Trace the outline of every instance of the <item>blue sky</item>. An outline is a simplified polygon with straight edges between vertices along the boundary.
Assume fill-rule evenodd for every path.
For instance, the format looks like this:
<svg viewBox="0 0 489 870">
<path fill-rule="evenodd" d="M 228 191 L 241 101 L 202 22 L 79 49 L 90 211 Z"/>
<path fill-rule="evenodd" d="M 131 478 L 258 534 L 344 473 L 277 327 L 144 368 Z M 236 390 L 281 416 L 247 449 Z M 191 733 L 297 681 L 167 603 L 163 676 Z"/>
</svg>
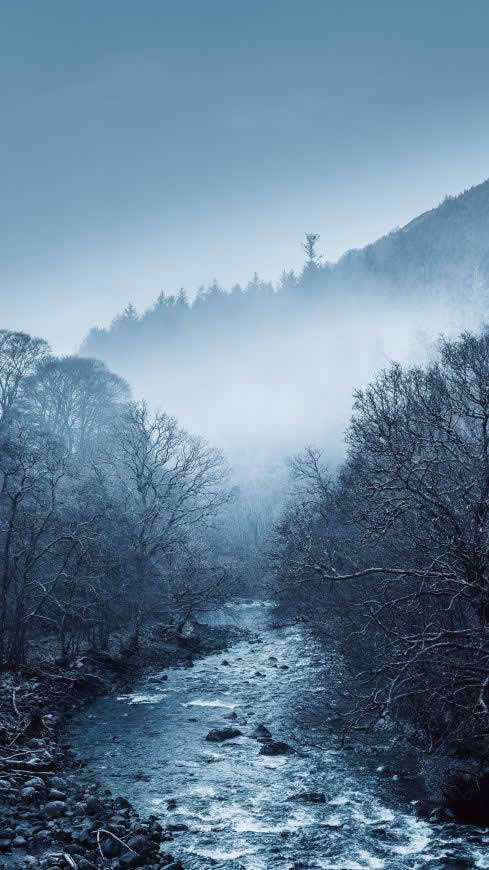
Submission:
<svg viewBox="0 0 489 870">
<path fill-rule="evenodd" d="M 438 203 L 446 193 L 456 193 L 489 177 L 489 3 L 485 0 L 409 0 L 302 0 L 301 4 L 290 0 L 190 0 L 178 3 L 161 0 L 0 0 L 1 187 L 0 208 L 0 325 L 45 335 L 58 351 L 72 351 L 92 324 L 105 325 L 130 299 L 142 310 L 164 289 L 171 293 L 183 285 L 191 295 L 200 282 L 244 283 L 255 269 L 266 278 L 276 278 L 283 267 L 300 267 L 303 232 L 321 232 L 321 252 L 334 260 L 347 248 L 362 245 Z"/>
</svg>

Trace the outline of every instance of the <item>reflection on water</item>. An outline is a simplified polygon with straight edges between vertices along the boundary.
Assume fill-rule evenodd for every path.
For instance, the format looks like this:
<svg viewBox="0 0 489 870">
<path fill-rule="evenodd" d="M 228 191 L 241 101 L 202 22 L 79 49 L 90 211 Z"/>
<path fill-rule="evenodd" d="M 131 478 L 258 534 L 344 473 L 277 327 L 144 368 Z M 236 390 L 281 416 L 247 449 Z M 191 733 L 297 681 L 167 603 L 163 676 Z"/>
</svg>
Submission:
<svg viewBox="0 0 489 870">
<path fill-rule="evenodd" d="M 476 844 L 471 845 L 462 828 L 452 825 L 436 826 L 416 817 L 413 806 L 385 790 L 366 750 L 343 752 L 332 739 L 310 726 L 301 725 L 297 714 L 315 697 L 315 704 L 322 703 L 317 688 L 324 688 L 324 665 L 309 637 L 299 628 L 271 630 L 266 627 L 267 607 L 251 602 L 234 603 L 212 618 L 215 623 L 233 622 L 260 630 L 261 643 L 242 641 L 227 652 L 196 661 L 193 668 L 170 669 L 163 684 L 158 673 L 142 681 L 131 694 L 103 698 L 76 718 L 73 728 L 73 744 L 88 762 L 88 775 L 94 775 L 115 794 L 125 794 L 142 813 L 158 815 L 164 824 L 185 825 L 173 850 L 182 857 L 186 870 L 216 867 L 226 870 L 288 870 L 295 867 L 329 870 L 441 870 L 468 867 L 489 868 L 485 833 L 478 831 Z M 259 722 L 265 725 L 277 740 L 285 740 L 297 750 L 293 756 L 260 756 L 260 744 L 249 736 Z M 209 743 L 204 739 L 209 730 L 233 725 L 243 734 L 223 743 Z M 289 799 L 303 792 L 324 792 L 325 803 L 304 803 Z M 310 747 L 313 742 L 327 749 Z"/>
</svg>

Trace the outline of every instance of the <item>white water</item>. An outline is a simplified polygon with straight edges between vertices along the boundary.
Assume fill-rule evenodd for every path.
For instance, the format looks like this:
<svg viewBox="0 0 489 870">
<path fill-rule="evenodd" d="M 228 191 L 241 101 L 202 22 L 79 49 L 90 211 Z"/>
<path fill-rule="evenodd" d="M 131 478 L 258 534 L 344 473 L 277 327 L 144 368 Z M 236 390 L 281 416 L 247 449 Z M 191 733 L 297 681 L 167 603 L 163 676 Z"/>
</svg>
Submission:
<svg viewBox="0 0 489 870">
<path fill-rule="evenodd" d="M 172 852 L 182 858 L 186 870 L 216 867 L 228 870 L 288 870 L 295 867 L 330 870 L 459 870 L 463 867 L 488 868 L 489 834 L 452 825 L 432 825 L 416 816 L 415 808 L 396 791 L 367 746 L 344 752 L 332 735 L 304 720 L 303 711 L 320 704 L 327 673 L 312 640 L 300 628 L 267 629 L 264 607 L 246 602 L 220 614 L 220 625 L 228 618 L 260 629 L 261 643 L 240 642 L 224 654 L 211 655 L 196 662 L 193 668 L 170 669 L 165 683 L 157 673 L 143 681 L 131 694 L 103 698 L 75 719 L 72 742 L 89 764 L 87 770 L 115 794 L 124 794 L 144 814 L 154 813 L 165 824 L 186 824 L 190 830 L 176 834 Z M 277 740 L 285 740 L 298 750 L 296 755 L 271 757 L 259 754 L 260 744 L 249 736 L 259 722 L 267 726 Z M 231 725 L 241 729 L 243 736 L 218 744 L 204 741 L 208 730 Z M 305 792 L 324 792 L 325 804 L 290 802 L 291 795 Z M 167 809 L 168 799 L 176 799 L 176 810 Z M 229 721 L 230 711 L 236 711 L 237 721 Z M 318 743 L 326 749 L 312 748 L 311 743 Z"/>
</svg>

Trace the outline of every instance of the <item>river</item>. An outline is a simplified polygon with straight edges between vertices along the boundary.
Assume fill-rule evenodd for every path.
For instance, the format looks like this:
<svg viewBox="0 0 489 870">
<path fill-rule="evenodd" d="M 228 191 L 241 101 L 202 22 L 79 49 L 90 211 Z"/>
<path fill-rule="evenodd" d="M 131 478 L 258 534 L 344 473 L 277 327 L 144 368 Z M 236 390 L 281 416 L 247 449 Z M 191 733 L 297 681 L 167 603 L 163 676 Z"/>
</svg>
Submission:
<svg viewBox="0 0 489 870">
<path fill-rule="evenodd" d="M 399 774 L 380 765 L 373 746 L 363 743 L 343 750 L 332 736 L 303 713 L 320 705 L 328 682 L 328 667 L 307 631 L 299 627 L 270 628 L 267 617 L 270 608 L 259 602 L 240 601 L 225 608 L 213 619 L 252 628 L 258 636 L 238 642 L 230 650 L 195 661 L 191 668 L 175 668 L 146 677 L 127 695 L 108 695 L 75 716 L 70 742 L 86 763 L 83 776 L 96 778 L 115 795 L 124 794 L 142 814 L 158 815 L 163 825 L 181 826 L 171 850 L 182 859 L 186 870 L 210 868 L 257 870 L 303 868 L 330 870 L 458 870 L 465 868 L 489 868 L 489 832 L 448 824 L 432 824 L 416 815 L 414 800 L 399 787 Z M 249 735 L 259 723 L 271 730 L 274 739 L 287 741 L 297 753 L 281 756 L 260 755 L 260 743 Z M 220 744 L 205 741 L 206 734 L 212 729 L 234 726 L 243 734 Z M 324 793 L 324 802 L 314 803 L 290 799 L 306 792 Z"/>
</svg>

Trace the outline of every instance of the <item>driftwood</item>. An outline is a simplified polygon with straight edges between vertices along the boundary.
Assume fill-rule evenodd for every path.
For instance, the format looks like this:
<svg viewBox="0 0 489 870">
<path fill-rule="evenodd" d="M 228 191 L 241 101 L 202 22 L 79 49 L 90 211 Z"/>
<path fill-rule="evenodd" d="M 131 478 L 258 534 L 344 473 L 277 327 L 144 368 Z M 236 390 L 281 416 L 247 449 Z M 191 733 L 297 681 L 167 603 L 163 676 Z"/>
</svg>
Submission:
<svg viewBox="0 0 489 870">
<path fill-rule="evenodd" d="M 111 831 L 102 828 L 97 830 L 97 845 L 100 853 L 103 859 L 107 861 L 107 857 L 103 853 L 100 840 L 100 835 L 103 834 L 108 836 L 112 838 L 121 844 L 124 848 L 132 853 L 137 855 L 138 853 L 134 851 L 131 847 Z"/>
<path fill-rule="evenodd" d="M 17 706 L 16 699 L 16 688 L 13 689 L 12 698 L 12 704 L 15 712 L 18 717 L 20 717 L 20 713 Z"/>
</svg>

